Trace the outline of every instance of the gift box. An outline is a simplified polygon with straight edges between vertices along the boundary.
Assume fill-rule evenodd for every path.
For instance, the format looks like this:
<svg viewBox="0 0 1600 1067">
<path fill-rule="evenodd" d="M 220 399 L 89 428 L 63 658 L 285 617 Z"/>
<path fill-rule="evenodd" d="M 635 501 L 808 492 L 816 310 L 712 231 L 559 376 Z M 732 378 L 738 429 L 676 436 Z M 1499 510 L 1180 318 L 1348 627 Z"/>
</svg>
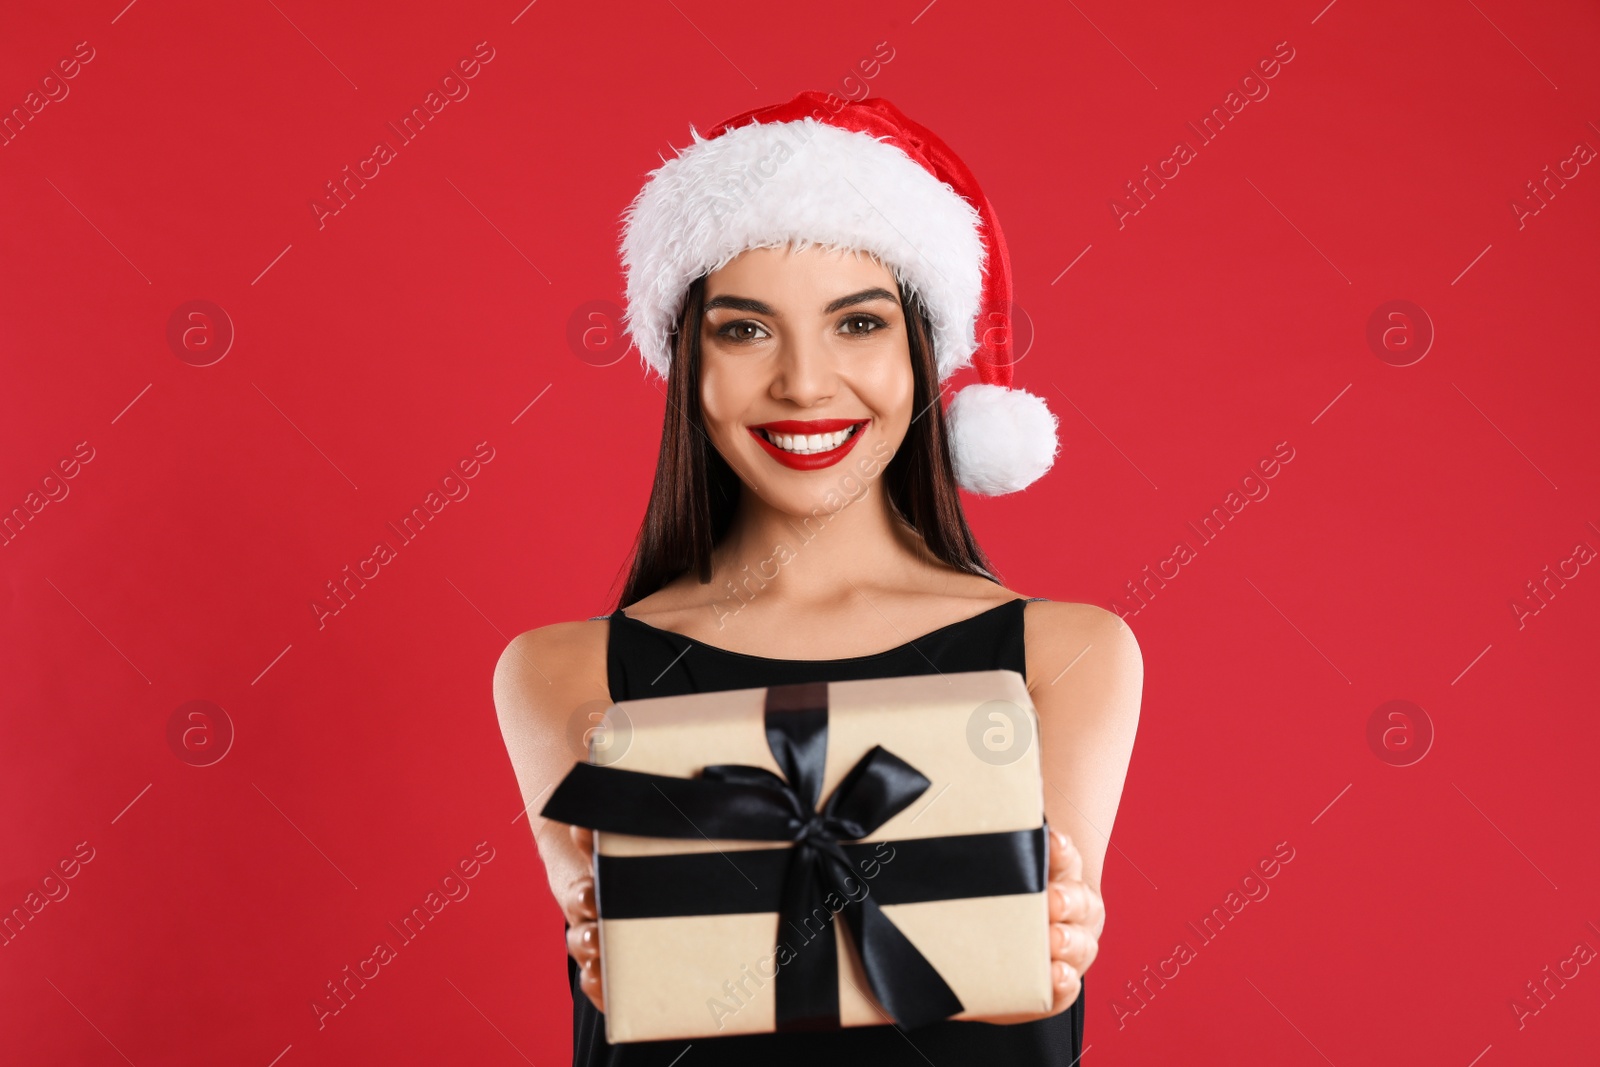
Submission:
<svg viewBox="0 0 1600 1067">
<path fill-rule="evenodd" d="M 1009 669 L 893 678 L 822 682 L 616 702 L 591 741 L 589 762 L 576 764 L 541 811 L 545 817 L 595 829 L 595 877 L 607 1040 L 612 1043 L 889 1024 L 912 1028 L 943 1019 L 1048 1011 L 1053 1004 L 1046 889 L 1048 855 L 1036 715 L 1022 676 Z"/>
</svg>

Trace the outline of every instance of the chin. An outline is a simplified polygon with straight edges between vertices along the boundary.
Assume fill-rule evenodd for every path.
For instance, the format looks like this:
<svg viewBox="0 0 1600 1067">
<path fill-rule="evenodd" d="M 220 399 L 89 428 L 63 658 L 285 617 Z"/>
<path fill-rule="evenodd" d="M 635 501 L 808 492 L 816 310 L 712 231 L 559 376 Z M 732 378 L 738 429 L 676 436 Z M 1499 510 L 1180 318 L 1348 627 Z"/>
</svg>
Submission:
<svg viewBox="0 0 1600 1067">
<path fill-rule="evenodd" d="M 763 502 L 773 509 L 788 515 L 798 522 L 834 515 L 869 492 L 873 480 L 882 472 L 884 463 L 864 463 L 863 459 L 872 453 L 862 450 L 858 455 L 826 468 L 809 471 L 778 470 L 761 472 L 747 488 L 753 489 Z M 770 461 L 764 456 L 754 456 L 743 460 L 754 465 Z M 815 533 L 814 520 L 811 531 L 804 534 L 807 540 Z"/>
</svg>

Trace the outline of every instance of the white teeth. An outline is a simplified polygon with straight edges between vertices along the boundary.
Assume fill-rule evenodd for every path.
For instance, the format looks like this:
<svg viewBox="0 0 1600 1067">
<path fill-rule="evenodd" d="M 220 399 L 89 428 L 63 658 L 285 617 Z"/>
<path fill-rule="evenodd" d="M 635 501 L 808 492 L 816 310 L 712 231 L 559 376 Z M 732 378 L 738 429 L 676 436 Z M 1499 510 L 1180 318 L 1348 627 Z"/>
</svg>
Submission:
<svg viewBox="0 0 1600 1067">
<path fill-rule="evenodd" d="M 859 425 L 848 429 L 826 434 L 794 435 L 762 431 L 769 441 L 782 450 L 804 455 L 830 451 L 840 446 L 858 430 Z"/>
</svg>

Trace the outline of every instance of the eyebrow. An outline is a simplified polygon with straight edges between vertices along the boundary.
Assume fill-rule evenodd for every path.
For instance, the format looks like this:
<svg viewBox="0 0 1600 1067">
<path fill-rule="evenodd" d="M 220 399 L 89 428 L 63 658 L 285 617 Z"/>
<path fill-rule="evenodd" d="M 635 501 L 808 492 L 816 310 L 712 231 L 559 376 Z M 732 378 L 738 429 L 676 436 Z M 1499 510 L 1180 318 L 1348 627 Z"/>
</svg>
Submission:
<svg viewBox="0 0 1600 1067">
<path fill-rule="evenodd" d="M 729 295 L 722 295 L 706 300 L 703 311 L 707 313 L 720 307 L 776 317 L 782 316 L 768 305 L 753 299 Z M 880 287 L 875 287 L 835 299 L 823 309 L 823 314 L 830 314 L 851 306 L 875 300 L 888 300 L 898 304 L 898 296 Z"/>
</svg>

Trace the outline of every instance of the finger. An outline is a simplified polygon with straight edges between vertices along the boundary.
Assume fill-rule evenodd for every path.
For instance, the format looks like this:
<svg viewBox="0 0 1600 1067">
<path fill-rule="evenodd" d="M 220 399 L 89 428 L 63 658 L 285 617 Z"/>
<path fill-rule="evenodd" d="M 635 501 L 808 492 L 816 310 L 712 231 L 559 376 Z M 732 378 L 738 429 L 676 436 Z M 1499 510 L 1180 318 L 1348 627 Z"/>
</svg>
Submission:
<svg viewBox="0 0 1600 1067">
<path fill-rule="evenodd" d="M 571 839 L 576 847 L 585 854 L 592 854 L 593 848 L 593 831 L 587 828 L 574 825 L 569 828 Z"/>
<path fill-rule="evenodd" d="M 1051 921 L 1078 923 L 1094 928 L 1095 905 L 1100 898 L 1082 881 L 1063 881 L 1050 883 L 1051 903 Z"/>
<path fill-rule="evenodd" d="M 590 878 L 584 878 L 575 884 L 573 898 L 573 914 L 580 920 L 594 920 L 598 918 L 594 880 Z"/>
<path fill-rule="evenodd" d="M 599 941 L 598 924 L 594 922 L 583 922 L 568 928 L 566 937 L 569 953 L 580 962 L 599 956 Z"/>
<path fill-rule="evenodd" d="M 1098 940 L 1082 927 L 1074 924 L 1054 923 L 1051 927 L 1051 960 L 1067 963 L 1081 976 L 1093 964 L 1098 952 Z"/>
<path fill-rule="evenodd" d="M 1071 924 L 1053 921 L 1050 925 L 1051 959 L 1070 962 L 1069 953 L 1072 949 L 1075 938 L 1082 937 Z M 573 943 L 573 936 L 578 928 L 573 928 L 568 935 L 569 946 Z"/>
<path fill-rule="evenodd" d="M 1053 923 L 1081 921 L 1085 915 L 1087 891 L 1081 882 L 1051 882 L 1047 888 L 1050 920 Z"/>
<path fill-rule="evenodd" d="M 1068 964 L 1061 961 L 1052 961 L 1052 967 L 1054 1002 L 1054 1010 L 1059 1011 L 1071 1005 L 1077 998 L 1081 989 L 1081 980 L 1077 971 Z"/>
<path fill-rule="evenodd" d="M 1084 925 L 1093 931 L 1096 938 L 1102 937 L 1106 919 L 1106 912 L 1103 897 L 1098 893 L 1090 893 L 1087 914 L 1083 921 Z"/>
<path fill-rule="evenodd" d="M 1049 879 L 1053 881 L 1068 880 L 1081 880 L 1083 863 L 1082 855 L 1068 836 L 1052 827 L 1049 834 L 1050 844 Z"/>
<path fill-rule="evenodd" d="M 598 958 L 584 962 L 580 966 L 580 988 L 591 1000 L 599 1011 L 604 1012 L 603 989 L 600 976 L 600 966 Z"/>
<path fill-rule="evenodd" d="M 1080 976 L 1092 966 L 1098 954 L 1098 939 L 1089 935 L 1080 928 L 1076 928 L 1073 949 L 1066 961 L 1077 970 Z"/>
</svg>

